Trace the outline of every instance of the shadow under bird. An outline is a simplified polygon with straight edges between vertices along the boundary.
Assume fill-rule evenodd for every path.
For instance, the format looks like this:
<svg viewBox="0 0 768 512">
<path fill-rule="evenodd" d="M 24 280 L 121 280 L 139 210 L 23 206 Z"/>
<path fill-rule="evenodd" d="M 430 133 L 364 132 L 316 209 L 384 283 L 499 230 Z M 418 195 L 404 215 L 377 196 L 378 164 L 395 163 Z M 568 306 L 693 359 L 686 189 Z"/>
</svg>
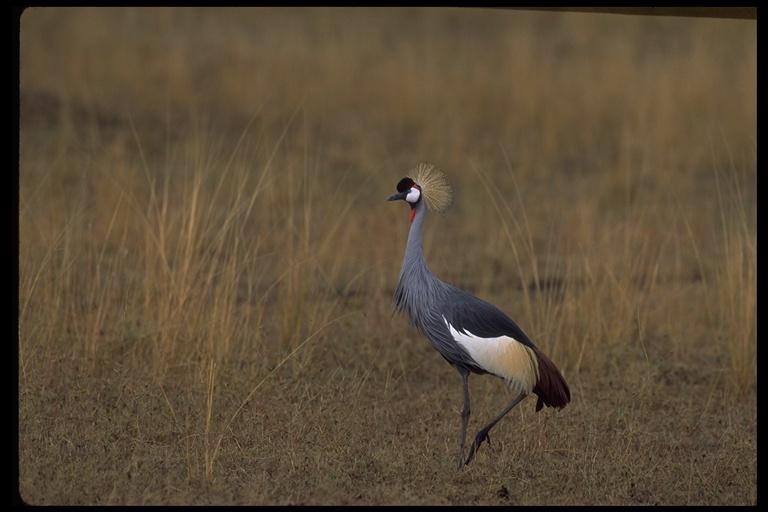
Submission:
<svg viewBox="0 0 768 512">
<path fill-rule="evenodd" d="M 489 432 L 501 419 L 531 392 L 537 395 L 536 412 L 545 406 L 563 409 L 570 401 L 570 390 L 561 373 L 555 365 L 529 338 L 513 320 L 493 305 L 442 281 L 432 274 L 426 264 L 422 246 L 422 229 L 428 211 L 444 212 L 452 205 L 453 191 L 444 173 L 431 164 L 421 163 L 396 185 L 398 193 L 389 197 L 386 201 L 405 200 L 410 206 L 409 218 L 411 224 L 404 258 L 394 296 L 395 311 L 407 313 L 412 324 L 431 342 L 433 346 L 459 373 L 463 382 L 464 405 L 461 413 L 462 425 L 458 458 L 458 469 L 470 463 L 482 442 L 489 439 Z M 519 393 L 508 406 L 477 433 L 470 447 L 468 455 L 464 460 L 466 435 L 470 412 L 469 377 L 470 373 L 494 375 L 506 381 L 511 389 Z"/>
</svg>

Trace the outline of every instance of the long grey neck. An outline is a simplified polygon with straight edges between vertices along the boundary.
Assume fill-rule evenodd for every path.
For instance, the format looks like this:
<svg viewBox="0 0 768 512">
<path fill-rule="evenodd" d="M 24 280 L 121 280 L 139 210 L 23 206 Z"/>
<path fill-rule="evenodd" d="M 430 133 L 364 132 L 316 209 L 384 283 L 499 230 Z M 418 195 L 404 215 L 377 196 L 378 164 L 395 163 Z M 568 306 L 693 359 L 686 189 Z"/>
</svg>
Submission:
<svg viewBox="0 0 768 512">
<path fill-rule="evenodd" d="M 404 259 L 400 275 L 400 280 L 403 280 L 404 276 L 407 275 L 414 279 L 426 272 L 431 275 L 425 261 L 422 242 L 422 228 L 427 215 L 427 210 L 424 202 L 420 201 L 415 208 L 415 215 L 409 231 Z"/>
<path fill-rule="evenodd" d="M 426 205 L 420 201 L 415 208 L 415 216 L 410 228 L 405 254 L 394 298 L 396 311 L 407 311 L 413 324 L 422 329 L 425 319 L 420 315 L 428 315 L 435 303 L 436 295 L 442 284 L 431 272 L 426 264 L 422 244 L 422 229 L 426 216 Z"/>
</svg>

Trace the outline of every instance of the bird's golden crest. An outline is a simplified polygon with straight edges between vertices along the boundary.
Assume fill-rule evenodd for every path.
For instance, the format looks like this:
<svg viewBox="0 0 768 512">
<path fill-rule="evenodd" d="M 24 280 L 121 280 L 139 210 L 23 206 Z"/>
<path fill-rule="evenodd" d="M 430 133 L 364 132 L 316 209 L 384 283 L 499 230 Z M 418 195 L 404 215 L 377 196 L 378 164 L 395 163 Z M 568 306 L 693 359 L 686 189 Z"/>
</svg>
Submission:
<svg viewBox="0 0 768 512">
<path fill-rule="evenodd" d="M 421 163 L 408 173 L 408 177 L 412 179 L 421 189 L 422 195 L 428 209 L 433 212 L 442 213 L 448 210 L 451 206 L 453 202 L 453 189 L 446 177 L 445 173 L 432 164 L 428 163 Z"/>
</svg>

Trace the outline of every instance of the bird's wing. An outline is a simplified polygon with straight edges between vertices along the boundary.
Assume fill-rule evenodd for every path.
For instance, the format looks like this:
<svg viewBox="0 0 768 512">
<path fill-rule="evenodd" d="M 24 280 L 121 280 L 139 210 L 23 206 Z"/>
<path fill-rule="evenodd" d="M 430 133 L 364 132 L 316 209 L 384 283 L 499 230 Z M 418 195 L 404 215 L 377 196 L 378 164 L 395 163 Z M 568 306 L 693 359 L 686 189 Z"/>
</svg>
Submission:
<svg viewBox="0 0 768 512">
<path fill-rule="evenodd" d="M 445 308 L 444 322 L 453 340 L 466 351 L 468 358 L 484 372 L 490 373 L 504 379 L 525 393 L 534 392 L 538 397 L 536 411 L 540 410 L 543 406 L 562 408 L 570 401 L 570 390 L 561 373 L 548 357 L 540 351 L 514 321 L 496 307 L 456 288 L 449 308 Z"/>
<path fill-rule="evenodd" d="M 508 316 L 495 306 L 455 287 L 454 295 L 451 308 L 447 309 L 447 314 L 444 315 L 447 322 L 455 329 L 464 333 L 468 332 L 477 337 L 488 338 L 509 337 L 531 348 L 536 348 L 532 342 L 521 328 Z"/>
<path fill-rule="evenodd" d="M 492 305 L 463 292 L 454 297 L 450 314 L 444 317 L 444 322 L 454 342 L 466 352 L 469 360 L 486 372 L 504 379 L 517 389 L 527 394 L 533 390 L 538 376 L 537 367 L 536 349 L 521 329 L 506 315 Z"/>
</svg>

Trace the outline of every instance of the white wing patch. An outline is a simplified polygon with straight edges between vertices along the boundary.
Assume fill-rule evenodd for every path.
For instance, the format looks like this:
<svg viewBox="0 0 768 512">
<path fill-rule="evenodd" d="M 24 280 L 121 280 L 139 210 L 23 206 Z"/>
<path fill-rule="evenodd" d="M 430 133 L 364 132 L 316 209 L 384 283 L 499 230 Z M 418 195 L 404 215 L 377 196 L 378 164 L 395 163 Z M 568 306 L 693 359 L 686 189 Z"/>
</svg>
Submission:
<svg viewBox="0 0 768 512">
<path fill-rule="evenodd" d="M 455 341 L 464 348 L 479 365 L 489 372 L 508 381 L 510 385 L 530 394 L 538 379 L 538 367 L 535 355 L 531 349 L 508 335 L 492 338 L 485 338 L 474 335 L 468 331 L 462 332 L 456 329 L 443 317 L 447 327 Z"/>
</svg>

